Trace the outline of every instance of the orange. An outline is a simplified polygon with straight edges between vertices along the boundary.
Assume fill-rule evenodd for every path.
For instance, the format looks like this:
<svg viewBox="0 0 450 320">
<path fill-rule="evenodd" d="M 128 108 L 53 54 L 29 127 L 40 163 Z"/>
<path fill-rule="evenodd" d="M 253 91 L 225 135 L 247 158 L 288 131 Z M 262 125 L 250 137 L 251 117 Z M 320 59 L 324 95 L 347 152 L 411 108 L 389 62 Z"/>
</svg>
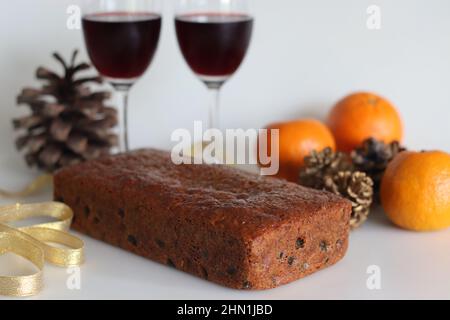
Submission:
<svg viewBox="0 0 450 320">
<path fill-rule="evenodd" d="M 450 226 L 450 154 L 440 151 L 418 152 L 408 152 L 404 151 L 397 155 L 388 166 L 384 174 L 381 185 L 381 199 L 382 205 L 387 215 L 394 224 L 406 229 L 418 231 L 428 231 L 446 228 Z"/>
<path fill-rule="evenodd" d="M 277 176 L 293 182 L 298 182 L 299 171 L 304 162 L 304 157 L 310 154 L 312 150 L 320 151 L 327 147 L 335 148 L 335 142 L 332 134 L 326 125 L 319 121 L 311 119 L 302 119 L 293 121 L 274 123 L 267 126 L 268 132 L 267 146 L 269 150 L 260 150 L 266 154 L 271 156 L 270 143 L 271 145 L 270 133 L 272 129 L 279 129 L 279 159 L 280 169 Z"/>
<path fill-rule="evenodd" d="M 362 144 L 364 140 L 371 137 L 389 144 L 394 141 L 401 141 L 403 137 L 403 129 L 400 115 L 392 104 L 384 98 L 372 93 L 360 92 L 349 95 L 338 102 L 333 108 L 329 114 L 327 122 L 335 138 L 338 151 L 349 152 Z"/>
</svg>

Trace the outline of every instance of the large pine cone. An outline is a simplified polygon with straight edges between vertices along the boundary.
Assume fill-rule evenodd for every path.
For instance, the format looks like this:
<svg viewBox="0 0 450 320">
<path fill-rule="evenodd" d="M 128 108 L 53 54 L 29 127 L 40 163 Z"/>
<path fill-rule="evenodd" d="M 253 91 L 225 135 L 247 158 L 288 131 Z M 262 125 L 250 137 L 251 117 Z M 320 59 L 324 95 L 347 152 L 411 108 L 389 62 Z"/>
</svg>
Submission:
<svg viewBox="0 0 450 320">
<path fill-rule="evenodd" d="M 101 77 L 86 77 L 75 79 L 77 74 L 90 68 L 86 63 L 75 64 L 78 51 L 74 51 L 70 65 L 57 53 L 53 55 L 63 66 L 65 73 L 61 76 L 45 68 L 39 67 L 36 75 L 38 79 L 46 82 L 41 89 L 27 88 L 23 89 L 17 99 L 18 104 L 27 104 L 31 110 L 31 115 L 12 120 L 14 128 L 25 132 L 16 139 L 16 145 L 19 150 L 26 149 L 25 157 L 29 166 L 35 166 L 47 172 L 52 172 L 61 167 L 108 154 L 118 143 L 117 135 L 111 130 L 118 124 L 117 111 L 113 108 L 105 105 L 105 100 L 110 99 L 111 93 L 106 91 L 93 92 L 85 85 L 88 83 L 102 83 Z"/>
</svg>

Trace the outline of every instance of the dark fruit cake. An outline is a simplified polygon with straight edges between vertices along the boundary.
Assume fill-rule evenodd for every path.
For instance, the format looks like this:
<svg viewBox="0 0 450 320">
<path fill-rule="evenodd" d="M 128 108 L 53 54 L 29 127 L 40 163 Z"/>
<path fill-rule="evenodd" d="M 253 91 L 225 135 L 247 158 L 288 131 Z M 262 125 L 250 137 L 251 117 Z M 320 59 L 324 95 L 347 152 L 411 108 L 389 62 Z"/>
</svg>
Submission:
<svg viewBox="0 0 450 320">
<path fill-rule="evenodd" d="M 229 287 L 241 289 L 264 289 L 271 288 L 296 280 L 335 263 L 343 257 L 348 246 L 350 202 L 330 193 L 310 189 L 274 178 L 263 177 L 223 165 L 176 165 L 172 163 L 168 152 L 149 149 L 99 159 L 68 167 L 57 172 L 54 179 L 54 198 L 70 206 L 75 212 L 73 228 L 86 234 L 137 254 Z"/>
</svg>

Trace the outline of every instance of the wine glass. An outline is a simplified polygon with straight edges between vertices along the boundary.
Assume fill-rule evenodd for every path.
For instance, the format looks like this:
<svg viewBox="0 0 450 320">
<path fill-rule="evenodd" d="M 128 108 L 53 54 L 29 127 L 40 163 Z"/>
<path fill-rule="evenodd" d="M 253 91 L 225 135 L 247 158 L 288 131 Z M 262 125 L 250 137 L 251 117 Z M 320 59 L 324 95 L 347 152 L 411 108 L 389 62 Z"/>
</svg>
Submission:
<svg viewBox="0 0 450 320">
<path fill-rule="evenodd" d="M 83 14 L 82 23 L 85 42 L 88 53 L 93 64 L 106 81 L 108 81 L 123 98 L 123 105 L 119 114 L 119 147 L 122 152 L 129 150 L 128 131 L 128 96 L 130 88 L 144 73 L 150 65 L 158 45 L 162 20 L 160 12 L 161 8 L 159 0 L 85 0 L 83 6 Z"/>
<path fill-rule="evenodd" d="M 245 57 L 251 38 L 253 27 L 253 18 L 249 13 L 248 0 L 178 0 L 176 9 L 175 24 L 179 46 L 187 63 L 200 80 L 204 82 L 211 94 L 212 100 L 209 116 L 208 128 L 220 129 L 219 114 L 220 90 L 222 86 L 237 70 Z"/>
</svg>

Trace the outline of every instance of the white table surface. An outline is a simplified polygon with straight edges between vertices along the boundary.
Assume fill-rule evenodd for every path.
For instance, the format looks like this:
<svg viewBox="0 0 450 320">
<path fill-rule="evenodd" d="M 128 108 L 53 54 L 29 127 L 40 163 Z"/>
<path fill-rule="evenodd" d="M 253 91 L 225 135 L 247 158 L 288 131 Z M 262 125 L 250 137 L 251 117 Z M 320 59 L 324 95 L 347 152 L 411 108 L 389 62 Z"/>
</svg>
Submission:
<svg viewBox="0 0 450 320">
<path fill-rule="evenodd" d="M 401 230 L 391 224 L 380 209 L 372 212 L 369 220 L 359 229 L 351 233 L 349 249 L 344 258 L 335 265 L 298 281 L 275 289 L 263 291 L 240 291 L 226 288 L 140 257 L 80 234 L 86 245 L 86 262 L 81 268 L 81 290 L 69 290 L 66 285 L 68 277 L 67 270 L 47 264 L 44 269 L 45 279 L 45 289 L 38 295 L 29 299 L 377 299 L 416 298 L 450 299 L 450 230 L 427 233 L 418 233 Z M 0 157 L 0 167 L 2 171 L 1 187 L 17 188 L 34 176 L 15 157 Z M 33 266 L 21 258 L 9 254 L 0 258 L 0 274 L 19 274 L 29 272 Z M 367 269 L 371 265 L 378 265 L 381 271 L 381 290 L 369 290 L 366 285 L 368 276 Z M 46 201 L 51 199 L 51 189 L 40 195 L 26 199 L 26 202 Z M 0 205 L 14 203 L 19 200 L 0 199 Z"/>
</svg>

